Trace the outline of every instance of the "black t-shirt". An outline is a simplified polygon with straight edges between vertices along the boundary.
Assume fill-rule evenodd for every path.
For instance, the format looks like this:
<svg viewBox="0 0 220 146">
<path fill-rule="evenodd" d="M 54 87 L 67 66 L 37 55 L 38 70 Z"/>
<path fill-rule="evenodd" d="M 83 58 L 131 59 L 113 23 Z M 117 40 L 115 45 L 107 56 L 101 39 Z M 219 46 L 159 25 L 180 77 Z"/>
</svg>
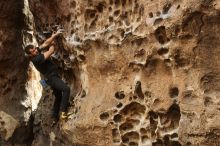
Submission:
<svg viewBox="0 0 220 146">
<path fill-rule="evenodd" d="M 51 58 L 45 59 L 43 54 L 39 53 L 38 55 L 32 58 L 32 61 L 36 69 L 46 77 L 48 78 L 49 76 L 58 74 L 58 70 L 56 66 L 50 59 Z"/>
</svg>

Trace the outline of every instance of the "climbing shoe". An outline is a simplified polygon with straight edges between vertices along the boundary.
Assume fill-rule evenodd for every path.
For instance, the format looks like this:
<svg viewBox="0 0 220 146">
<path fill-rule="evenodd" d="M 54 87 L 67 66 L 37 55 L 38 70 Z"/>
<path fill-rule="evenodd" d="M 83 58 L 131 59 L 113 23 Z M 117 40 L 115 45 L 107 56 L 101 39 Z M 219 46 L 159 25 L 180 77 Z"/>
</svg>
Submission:
<svg viewBox="0 0 220 146">
<path fill-rule="evenodd" d="M 66 120 L 74 113 L 67 112 L 69 113 L 61 112 L 60 119 L 63 120 L 65 119 Z"/>
<path fill-rule="evenodd" d="M 61 112 L 60 119 L 62 120 L 63 119 L 67 119 L 68 117 L 68 116 L 65 112 Z"/>
</svg>

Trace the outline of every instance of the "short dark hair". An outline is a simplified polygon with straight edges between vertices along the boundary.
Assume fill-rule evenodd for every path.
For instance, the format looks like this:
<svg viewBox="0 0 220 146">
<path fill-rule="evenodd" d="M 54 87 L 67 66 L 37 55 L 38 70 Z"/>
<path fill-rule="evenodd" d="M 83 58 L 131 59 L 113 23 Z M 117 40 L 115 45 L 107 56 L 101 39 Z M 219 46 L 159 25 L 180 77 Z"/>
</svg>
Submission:
<svg viewBox="0 0 220 146">
<path fill-rule="evenodd" d="M 25 52 L 28 54 L 30 54 L 30 49 L 33 49 L 34 47 L 34 45 L 30 44 L 25 47 Z"/>
</svg>

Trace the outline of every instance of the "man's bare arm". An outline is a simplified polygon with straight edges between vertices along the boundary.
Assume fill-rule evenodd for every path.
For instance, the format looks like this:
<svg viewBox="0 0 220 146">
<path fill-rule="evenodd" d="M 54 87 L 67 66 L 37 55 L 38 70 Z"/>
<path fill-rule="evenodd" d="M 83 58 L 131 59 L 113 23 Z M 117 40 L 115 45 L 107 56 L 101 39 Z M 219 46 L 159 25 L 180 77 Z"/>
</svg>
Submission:
<svg viewBox="0 0 220 146">
<path fill-rule="evenodd" d="M 55 38 L 59 35 L 63 33 L 61 32 L 64 30 L 58 30 L 56 33 L 52 34 L 52 36 L 46 40 L 43 44 L 39 46 L 40 49 L 45 48 L 49 46 L 54 43 Z"/>
<path fill-rule="evenodd" d="M 54 47 L 55 46 L 51 45 L 48 51 L 47 51 L 43 53 L 45 60 L 49 58 L 54 52 Z"/>
<path fill-rule="evenodd" d="M 48 47 L 50 44 L 51 46 L 52 41 L 53 43 L 57 35 L 56 34 L 52 34 L 52 36 L 46 40 L 43 44 L 39 46 L 40 49 Z"/>
</svg>

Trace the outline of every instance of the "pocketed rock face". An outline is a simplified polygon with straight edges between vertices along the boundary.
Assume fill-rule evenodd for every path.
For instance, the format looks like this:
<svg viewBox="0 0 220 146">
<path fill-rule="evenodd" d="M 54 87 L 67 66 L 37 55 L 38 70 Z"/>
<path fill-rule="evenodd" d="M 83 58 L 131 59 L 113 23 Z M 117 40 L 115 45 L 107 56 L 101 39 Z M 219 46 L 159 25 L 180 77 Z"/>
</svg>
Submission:
<svg viewBox="0 0 220 146">
<path fill-rule="evenodd" d="M 218 121 L 219 91 L 219 73 L 220 69 L 219 56 L 219 46 L 220 39 L 218 34 L 220 26 L 220 2 L 216 1 L 172 1 L 115 0 L 71 1 L 59 1 L 47 2 L 31 1 L 31 8 L 39 32 L 50 30 L 57 24 L 61 25 L 65 30 L 65 35 L 66 40 L 64 44 L 65 51 L 59 53 L 59 60 L 64 64 L 59 64 L 64 78 L 70 83 L 72 91 L 78 93 L 70 110 L 75 113 L 66 122 L 61 123 L 61 135 L 55 130 L 50 129 L 43 134 L 48 135 L 55 131 L 56 139 L 47 143 L 60 143 L 60 139 L 64 139 L 62 145 L 68 145 L 75 144 L 97 146 L 109 145 L 132 146 L 164 145 L 168 146 L 187 145 L 214 145 L 220 143 L 218 139 L 220 126 Z"/>
<path fill-rule="evenodd" d="M 97 146 L 191 146 L 199 145 L 204 146 L 219 144 L 220 126 L 219 120 L 220 72 L 220 4 L 219 0 L 133 0 L 56 0 L 52 1 L 40 0 L 29 0 L 30 9 L 33 14 L 34 26 L 30 28 L 40 44 L 45 38 L 46 31 L 51 31 L 59 27 L 65 29 L 64 38 L 59 38 L 56 45 L 58 49 L 54 60 L 59 67 L 62 78 L 71 86 L 71 105 L 69 110 L 72 114 L 67 121 L 60 121 L 55 127 L 50 127 L 52 106 L 54 98 L 50 89 L 44 89 L 42 97 L 35 113 L 34 126 L 34 140 L 32 145 L 36 146 L 49 145 L 70 146 L 74 145 Z M 11 85 L 13 91 L 20 93 L 22 91 Z M 0 58 L 9 57 L 12 63 L 14 57 L 5 55 Z M 11 47 L 5 47 L 7 51 L 0 54 L 7 54 Z M 11 73 L 9 68 L 4 74 Z M 8 107 L 7 101 L 3 106 Z M 10 35 L 10 30 L 5 33 Z M 6 99 L 7 95 L 0 99 Z M 6 39 L 17 37 L 7 37 Z"/>
</svg>

